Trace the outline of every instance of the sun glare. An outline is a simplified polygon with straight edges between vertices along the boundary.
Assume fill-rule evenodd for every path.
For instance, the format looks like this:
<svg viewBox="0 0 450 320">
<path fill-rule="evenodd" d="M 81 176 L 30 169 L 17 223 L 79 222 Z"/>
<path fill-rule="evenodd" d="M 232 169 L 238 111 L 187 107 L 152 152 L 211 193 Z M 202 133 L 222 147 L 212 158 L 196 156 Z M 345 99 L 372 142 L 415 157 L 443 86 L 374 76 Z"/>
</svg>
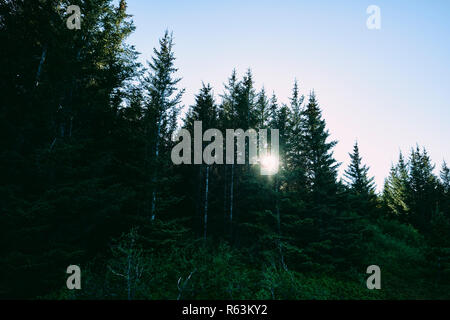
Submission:
<svg viewBox="0 0 450 320">
<path fill-rule="evenodd" d="M 262 169 L 265 173 L 265 175 L 270 175 L 274 174 L 278 172 L 278 168 L 279 164 L 278 157 L 272 155 L 268 155 L 261 158 L 260 161 Z"/>
</svg>

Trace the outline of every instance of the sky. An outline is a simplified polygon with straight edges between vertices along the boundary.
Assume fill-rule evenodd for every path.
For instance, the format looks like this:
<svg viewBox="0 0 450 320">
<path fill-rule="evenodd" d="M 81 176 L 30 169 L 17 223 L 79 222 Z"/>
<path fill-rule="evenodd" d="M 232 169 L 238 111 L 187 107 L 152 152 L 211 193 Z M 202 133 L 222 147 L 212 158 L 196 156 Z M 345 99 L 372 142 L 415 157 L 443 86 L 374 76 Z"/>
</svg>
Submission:
<svg viewBox="0 0 450 320">
<path fill-rule="evenodd" d="M 417 144 L 426 148 L 436 166 L 437 174 L 444 159 L 450 163 L 450 1 L 356 0 L 305 1 L 299 0 L 190 0 L 128 0 L 128 12 L 132 15 L 137 30 L 128 40 L 141 54 L 140 61 L 150 60 L 153 50 L 166 29 L 174 32 L 176 65 L 182 78 L 179 86 L 187 89 L 182 102 L 187 106 L 192 104 L 202 82 L 211 83 L 219 102 L 223 87 L 234 68 L 241 76 L 251 67 L 258 91 L 263 85 L 268 93 L 276 92 L 279 102 L 288 103 L 294 80 L 298 80 L 302 94 L 308 95 L 311 90 L 315 91 L 332 139 L 339 141 L 333 152 L 335 157 L 341 164 L 340 173 L 347 167 L 353 144 L 358 141 L 363 161 L 370 166 L 369 173 L 374 176 L 380 191 L 392 164 L 397 161 L 400 150 L 406 154 Z M 380 7 L 381 26 L 379 30 L 368 29 L 366 23 L 370 15 L 366 11 L 371 4 Z"/>
</svg>

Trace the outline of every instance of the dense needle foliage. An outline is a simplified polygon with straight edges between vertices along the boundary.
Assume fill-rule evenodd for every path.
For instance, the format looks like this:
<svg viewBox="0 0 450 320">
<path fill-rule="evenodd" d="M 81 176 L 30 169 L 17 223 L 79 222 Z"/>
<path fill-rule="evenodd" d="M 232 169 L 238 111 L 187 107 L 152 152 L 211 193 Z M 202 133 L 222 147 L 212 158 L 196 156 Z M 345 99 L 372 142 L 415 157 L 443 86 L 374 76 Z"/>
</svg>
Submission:
<svg viewBox="0 0 450 320">
<path fill-rule="evenodd" d="M 66 25 L 68 1 L 53 0 L 43 1 L 13 0 L 0 3 L 0 169 L 0 298 L 116 299 L 450 299 L 450 170 L 444 162 L 438 177 L 427 150 L 417 147 L 393 165 L 381 193 L 377 194 L 372 177 L 362 155 L 370 146 L 355 144 L 343 180 L 338 177 L 339 164 L 332 154 L 337 141 L 331 140 L 316 93 L 302 95 L 296 80 L 288 104 L 281 103 L 275 95 L 267 96 L 266 90 L 255 88 L 252 72 L 248 70 L 241 79 L 234 70 L 221 93 L 216 95 L 209 84 L 204 84 L 186 114 L 179 113 L 184 90 L 180 88 L 174 48 L 173 35 L 166 31 L 147 66 L 139 65 L 135 48 L 124 42 L 134 29 L 123 0 L 116 7 L 111 0 L 71 0 L 70 4 L 80 5 L 83 13 L 82 30 L 69 30 Z M 278 128 L 280 135 L 280 164 L 278 174 L 262 177 L 259 165 L 173 165 L 170 156 L 175 143 L 172 139 L 181 125 L 193 134 L 193 121 L 202 121 L 204 129 L 249 129 Z M 73 264 L 82 268 L 82 290 L 69 291 L 66 287 L 66 267 Z M 368 290 L 366 268 L 373 264 L 381 266 L 382 290 Z"/>
</svg>

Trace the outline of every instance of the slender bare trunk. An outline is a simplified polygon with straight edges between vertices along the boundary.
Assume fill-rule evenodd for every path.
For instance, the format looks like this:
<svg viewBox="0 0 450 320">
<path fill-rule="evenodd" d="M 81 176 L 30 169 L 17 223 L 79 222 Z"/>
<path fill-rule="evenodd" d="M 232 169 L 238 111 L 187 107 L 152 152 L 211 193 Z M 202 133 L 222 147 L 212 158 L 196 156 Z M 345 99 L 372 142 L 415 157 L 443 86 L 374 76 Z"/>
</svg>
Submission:
<svg viewBox="0 0 450 320">
<path fill-rule="evenodd" d="M 152 199 L 151 216 L 151 220 L 154 220 L 155 218 L 156 202 L 156 192 L 157 191 L 153 190 L 152 195 Z"/>
<path fill-rule="evenodd" d="M 276 201 L 275 205 L 277 220 L 278 243 L 278 247 L 280 255 L 280 260 L 282 265 L 285 270 L 287 270 L 287 267 L 284 260 L 284 256 L 282 248 L 281 239 L 281 220 L 279 204 L 279 181 L 277 176 L 275 184 L 276 190 Z"/>
<path fill-rule="evenodd" d="M 132 300 L 132 266 L 133 260 L 132 262 L 133 257 L 134 247 L 134 239 L 133 237 L 130 241 L 130 247 L 127 258 L 127 265 L 128 263 L 127 270 L 127 277 L 126 275 L 127 283 L 127 294 L 128 300 Z"/>
<path fill-rule="evenodd" d="M 39 81 L 41 74 L 43 65 L 45 61 L 47 53 L 47 45 L 45 45 L 42 52 L 40 61 L 36 75 L 35 80 L 35 85 L 36 87 L 39 85 Z"/>
<path fill-rule="evenodd" d="M 204 239 L 206 242 L 207 234 L 207 228 L 208 210 L 208 200 L 209 182 L 209 167 L 207 164 L 206 168 L 205 187 L 205 195 L 204 214 Z"/>
<path fill-rule="evenodd" d="M 227 183 L 228 179 L 227 174 L 227 166 L 225 163 L 224 168 L 224 187 L 223 206 L 223 218 L 224 218 L 223 222 L 224 230 L 224 234 L 226 234 L 227 228 L 226 229 L 227 223 Z"/>
<path fill-rule="evenodd" d="M 69 139 L 70 138 L 72 137 L 73 121 L 73 116 L 71 116 L 70 119 L 69 135 Z"/>
<path fill-rule="evenodd" d="M 231 173 L 230 192 L 230 216 L 229 214 L 230 222 L 230 235 L 232 238 L 233 224 L 233 206 L 234 188 L 234 162 L 231 167 Z"/>
<path fill-rule="evenodd" d="M 177 284 L 178 289 L 179 293 L 177 299 L 178 300 L 180 300 L 182 297 L 183 292 L 185 288 L 192 276 L 196 271 L 198 269 L 194 269 L 184 281 L 182 286 L 180 286 L 182 278 L 180 277 Z"/>
<path fill-rule="evenodd" d="M 162 118 L 159 118 L 157 126 L 156 140 L 155 145 L 155 159 L 156 163 L 155 170 L 153 176 L 152 183 L 153 181 L 152 203 L 151 208 L 151 219 L 152 221 L 155 219 L 156 213 L 155 215 L 156 207 L 156 188 L 155 184 L 157 179 L 157 171 L 156 169 L 158 165 L 159 150 L 160 136 Z"/>
<path fill-rule="evenodd" d="M 129 254 L 128 257 L 127 277 L 127 294 L 128 300 L 131 300 L 131 254 Z"/>
</svg>

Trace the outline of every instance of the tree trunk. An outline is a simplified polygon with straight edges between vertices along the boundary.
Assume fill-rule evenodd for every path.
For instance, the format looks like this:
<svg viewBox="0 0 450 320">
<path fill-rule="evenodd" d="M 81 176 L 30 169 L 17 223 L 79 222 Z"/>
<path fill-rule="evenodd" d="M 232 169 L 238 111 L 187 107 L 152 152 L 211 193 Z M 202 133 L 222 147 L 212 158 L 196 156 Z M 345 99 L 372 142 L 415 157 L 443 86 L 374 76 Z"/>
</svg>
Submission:
<svg viewBox="0 0 450 320">
<path fill-rule="evenodd" d="M 227 166 L 225 163 L 224 168 L 224 188 L 223 207 L 223 215 L 224 220 L 223 221 L 224 231 L 224 235 L 226 235 L 227 231 L 227 227 L 226 229 L 227 223 L 227 177 Z"/>
<path fill-rule="evenodd" d="M 153 184 L 152 200 L 151 213 L 151 218 L 152 222 L 155 218 L 156 202 L 156 188 L 155 184 L 157 179 L 157 171 L 155 167 L 155 169 L 152 180 Z M 161 116 L 158 121 L 155 145 L 155 156 L 156 166 L 154 167 L 158 166 L 159 148 L 159 142 L 161 127 L 161 123 L 162 121 Z"/>
<path fill-rule="evenodd" d="M 234 162 L 231 167 L 231 173 L 230 192 L 230 213 L 229 217 L 230 227 L 230 236 L 232 239 L 233 225 L 233 205 L 234 187 Z"/>
<path fill-rule="evenodd" d="M 206 168 L 205 187 L 205 196 L 204 215 L 204 239 L 206 242 L 207 232 L 207 227 L 208 209 L 208 200 L 209 182 L 209 165 L 207 165 Z"/>
<path fill-rule="evenodd" d="M 39 81 L 42 70 L 43 65 L 45 61 L 47 53 L 47 45 L 45 45 L 42 52 L 40 61 L 36 75 L 35 80 L 35 85 L 36 87 L 39 85 Z"/>
<path fill-rule="evenodd" d="M 284 260 L 284 256 L 282 248 L 281 239 L 281 220 L 279 204 L 279 183 L 278 178 L 277 176 L 275 181 L 276 195 L 276 201 L 275 205 L 277 220 L 278 243 L 278 247 L 280 255 L 280 258 L 281 264 L 286 271 L 287 267 Z"/>
</svg>

